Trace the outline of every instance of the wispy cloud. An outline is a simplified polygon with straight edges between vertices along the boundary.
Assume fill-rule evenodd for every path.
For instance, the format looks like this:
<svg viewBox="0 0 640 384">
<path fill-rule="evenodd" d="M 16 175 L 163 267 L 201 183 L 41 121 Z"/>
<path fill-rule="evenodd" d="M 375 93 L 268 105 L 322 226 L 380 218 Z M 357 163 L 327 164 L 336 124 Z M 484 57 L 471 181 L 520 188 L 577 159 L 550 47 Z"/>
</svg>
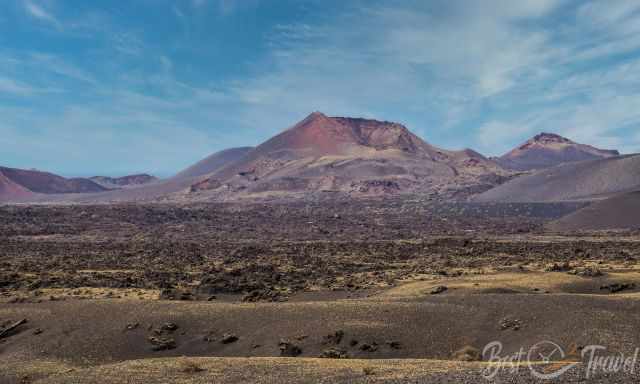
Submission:
<svg viewBox="0 0 640 384">
<path fill-rule="evenodd" d="M 258 69 L 255 76 L 234 85 L 232 90 L 245 105 L 245 114 L 275 124 L 281 122 L 281 117 L 301 116 L 306 110 L 319 109 L 335 114 L 352 114 L 397 119 L 411 125 L 413 130 L 433 136 L 444 129 L 461 122 L 477 109 L 477 104 L 521 86 L 523 79 L 533 82 L 545 75 L 544 68 L 555 49 L 549 49 L 549 34 L 541 28 L 525 28 L 522 24 L 553 11 L 559 2 L 553 1 L 498 2 L 495 6 L 459 1 L 447 2 L 447 7 L 417 1 L 391 5 L 353 6 L 341 15 L 325 19 L 319 18 L 315 24 L 304 23 L 278 26 L 270 41 L 272 48 L 268 73 Z"/>
<path fill-rule="evenodd" d="M 51 24 L 57 28 L 60 28 L 62 24 L 60 23 L 58 19 L 49 12 L 39 5 L 29 0 L 25 0 L 24 5 L 25 9 L 29 15 L 37 19 Z"/>
<path fill-rule="evenodd" d="M 376 3 L 352 8 L 337 17 L 318 18 L 315 24 L 303 23 L 278 26 L 271 40 L 270 72 L 257 71 L 254 77 L 234 84 L 232 91 L 244 105 L 243 113 L 249 118 L 280 124 L 283 117 L 301 116 L 304 110 L 319 109 L 335 114 L 354 114 L 396 119 L 405 122 L 428 139 L 443 140 L 450 134 L 459 139 L 461 130 L 473 130 L 476 142 L 466 142 L 494 155 L 542 130 L 559 132 L 596 144 L 623 144 L 629 127 L 637 124 L 635 99 L 640 90 L 640 73 L 635 62 L 628 59 L 609 61 L 613 55 L 638 51 L 639 5 L 623 1 L 587 3 L 580 7 L 567 7 L 567 1 L 495 1 L 490 3 L 458 1 L 430 2 Z M 631 142 L 623 149 L 639 151 L 640 146 Z M 579 19 L 578 25 L 557 21 Z M 616 91 L 620 98 L 609 98 Z"/>
<path fill-rule="evenodd" d="M 28 85 L 19 83 L 9 78 L 0 77 L 0 94 L 5 93 L 23 96 L 31 95 L 36 92 L 36 89 Z"/>
<path fill-rule="evenodd" d="M 452 147 L 472 146 L 494 156 L 540 131 L 555 131 L 579 141 L 631 151 L 640 150 L 637 128 L 640 123 L 640 6 L 632 1 L 512 0 L 465 1 L 456 0 L 309 1 L 286 17 L 276 14 L 289 6 L 258 16 L 266 18 L 244 35 L 234 23 L 244 23 L 243 12 L 260 4 L 260 0 L 191 0 L 183 2 L 140 0 L 134 4 L 153 5 L 153 12 L 129 19 L 125 11 L 89 6 L 84 10 L 65 13 L 62 1 L 25 0 L 16 9 L 58 30 L 44 29 L 37 23 L 29 23 L 40 33 L 55 40 L 71 39 L 72 44 L 47 51 L 42 47 L 14 48 L 0 58 L 0 92 L 12 96 L 23 109 L 5 111 L 1 127 L 3 140 L 16 140 L 31 153 L 76 153 L 83 156 L 97 156 L 115 172 L 126 168 L 128 164 L 109 164 L 109 154 L 98 150 L 105 145 L 117 147 L 118 156 L 150 170 L 173 170 L 224 146 L 255 144 L 317 109 L 330 114 L 370 117 L 399 121 L 434 144 Z M 52 98 L 45 93 L 63 89 L 66 97 Z M 232 62 L 224 73 L 218 62 Z M 21 127 L 29 127 L 29 132 L 16 136 Z M 29 140 L 28 133 L 47 139 Z"/>
<path fill-rule="evenodd" d="M 7 95 L 19 96 L 25 98 L 39 94 L 46 94 L 63 92 L 61 89 L 49 86 L 43 86 L 35 85 L 5 77 L 0 75 L 0 96 Z"/>
</svg>

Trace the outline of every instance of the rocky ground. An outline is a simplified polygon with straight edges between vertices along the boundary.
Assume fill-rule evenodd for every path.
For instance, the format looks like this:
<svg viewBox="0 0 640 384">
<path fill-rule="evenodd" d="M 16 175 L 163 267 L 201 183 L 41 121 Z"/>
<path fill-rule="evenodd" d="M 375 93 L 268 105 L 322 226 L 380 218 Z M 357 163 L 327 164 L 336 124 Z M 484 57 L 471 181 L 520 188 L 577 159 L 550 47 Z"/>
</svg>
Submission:
<svg viewBox="0 0 640 384">
<path fill-rule="evenodd" d="M 578 208 L 583 204 L 444 204 L 407 199 L 263 204 L 41 206 L 0 207 L 0 353 L 5 369 L 0 369 L 0 383 L 61 382 L 483 382 L 482 371 L 489 365 L 481 350 L 491 341 L 501 341 L 506 356 L 550 339 L 565 351 L 564 364 L 581 360 L 579 351 L 591 344 L 605 345 L 608 352 L 632 356 L 640 341 L 635 330 L 640 323 L 640 238 L 635 231 L 562 234 L 545 232 L 545 224 Z M 627 382 L 638 380 L 631 372 L 604 373 L 588 381 L 581 365 L 562 376 L 567 382 Z M 536 382 L 527 366 L 515 372 L 501 372 L 492 382 Z"/>
</svg>

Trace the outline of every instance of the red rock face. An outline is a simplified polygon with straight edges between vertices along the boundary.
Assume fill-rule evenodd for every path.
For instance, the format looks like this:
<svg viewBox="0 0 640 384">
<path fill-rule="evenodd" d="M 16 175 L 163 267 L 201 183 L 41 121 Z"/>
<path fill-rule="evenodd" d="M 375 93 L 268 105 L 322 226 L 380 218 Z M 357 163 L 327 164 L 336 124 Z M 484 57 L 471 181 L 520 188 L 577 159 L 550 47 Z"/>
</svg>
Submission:
<svg viewBox="0 0 640 384">
<path fill-rule="evenodd" d="M 338 122 L 353 132 L 353 136 L 357 138 L 358 144 L 379 149 L 398 149 L 413 153 L 419 151 L 424 144 L 421 140 L 409 132 L 407 128 L 402 125 L 395 123 L 364 119 L 336 117 L 331 119 Z"/>
<path fill-rule="evenodd" d="M 305 150 L 315 155 L 323 155 L 338 154 L 344 151 L 346 146 L 358 144 L 359 140 L 354 133 L 353 130 L 337 121 L 318 112 L 315 112 L 290 129 L 278 135 L 259 146 L 253 151 L 252 155 L 275 152 L 282 150 Z"/>
<path fill-rule="evenodd" d="M 295 126 L 259 146 L 253 152 L 257 154 L 270 153 L 281 150 L 305 150 L 315 155 L 325 155 L 348 154 L 350 149 L 361 146 L 379 149 L 397 149 L 414 153 L 430 149 L 428 145 L 401 124 L 367 119 L 336 117 L 329 117 L 319 112 L 314 112 Z"/>
</svg>

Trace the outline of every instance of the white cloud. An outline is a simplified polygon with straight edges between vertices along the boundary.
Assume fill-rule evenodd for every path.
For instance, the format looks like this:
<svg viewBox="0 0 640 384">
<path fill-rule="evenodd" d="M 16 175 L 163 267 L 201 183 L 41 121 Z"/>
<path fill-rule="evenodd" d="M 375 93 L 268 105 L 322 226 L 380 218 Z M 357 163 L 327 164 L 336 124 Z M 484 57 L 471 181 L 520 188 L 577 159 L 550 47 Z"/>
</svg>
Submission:
<svg viewBox="0 0 640 384">
<path fill-rule="evenodd" d="M 144 39 L 145 34 L 118 25 L 101 13 L 80 23 L 65 22 L 65 33 L 81 32 L 107 41 L 112 54 L 147 64 L 144 69 L 128 69 L 121 73 L 115 59 L 109 63 L 110 77 L 57 55 L 36 53 L 22 58 L 24 64 L 42 68 L 40 81 L 53 90 L 76 80 L 88 83 L 74 89 L 77 105 L 64 104 L 62 116 L 31 110 L 20 124 L 38 127 L 53 136 L 56 129 L 66 133 L 54 143 L 86 155 L 104 143 L 115 144 L 120 134 L 128 141 L 120 150 L 132 159 L 142 143 L 149 144 L 143 166 L 171 169 L 228 145 L 252 144 L 288 126 L 315 109 L 331 114 L 370 117 L 399 121 L 435 144 L 448 140 L 456 146 L 479 146 L 485 153 L 497 155 L 540 131 L 553 131 L 599 146 L 617 147 L 625 151 L 640 150 L 639 140 L 628 132 L 640 124 L 640 60 L 608 61 L 612 55 L 640 50 L 637 13 L 640 5 L 624 1 L 590 2 L 579 8 L 567 0 L 429 1 L 409 0 L 401 2 L 346 2 L 343 13 L 318 12 L 298 23 L 276 25 L 268 38 L 269 54 L 252 62 L 251 72 L 214 84 L 195 84 L 177 77 L 184 68 L 176 51 L 163 51 Z M 192 27 L 194 13 L 202 20 L 217 11 L 220 16 L 257 4 L 259 0 L 192 0 L 181 5 L 169 4 L 166 12 L 177 17 L 189 36 L 196 31 Z M 40 87 L 26 78 L 0 77 L 0 89 L 15 95 L 38 95 Z M 31 16 L 59 25 L 59 21 L 36 4 Z M 73 143 L 76 133 L 90 144 L 85 149 Z M 193 52 L 207 47 L 187 47 Z"/>
<path fill-rule="evenodd" d="M 29 84 L 25 82 L 19 81 L 6 77 L 0 76 L 0 96 L 7 94 L 26 98 L 38 94 L 52 93 L 56 93 L 61 92 L 61 89 L 53 87 L 46 87 Z"/>
<path fill-rule="evenodd" d="M 58 28 L 60 28 L 61 24 L 56 17 L 54 17 L 51 13 L 47 12 L 44 8 L 37 4 L 29 0 L 25 0 L 24 5 L 25 9 L 29 15 L 33 17 L 42 21 L 47 22 L 53 25 Z"/>
<path fill-rule="evenodd" d="M 610 0 L 606 1 L 592 1 L 585 4 L 580 7 L 577 13 L 578 18 L 582 23 L 590 28 L 602 29 L 603 28 L 618 33 L 625 33 L 635 29 L 630 27 L 638 24 L 635 17 L 640 10 L 640 3 L 635 1 L 621 0 Z"/>
<path fill-rule="evenodd" d="M 507 150 L 507 148 L 496 148 L 496 146 L 501 146 L 506 141 L 510 141 L 518 138 L 523 133 L 527 133 L 529 127 L 517 126 L 509 123 L 498 121 L 491 121 L 484 124 L 478 129 L 477 139 L 481 147 L 485 148 L 491 148 L 493 154 L 498 154 Z"/>
<path fill-rule="evenodd" d="M 412 1 L 388 6 L 354 6 L 340 15 L 325 19 L 320 14 L 313 22 L 278 26 L 270 40 L 272 50 L 266 66 L 273 69 L 265 72 L 258 63 L 253 77 L 235 82 L 230 90 L 244 105 L 240 112 L 249 120 L 258 120 L 273 130 L 283 127 L 283 118 L 291 119 L 313 110 L 321 110 L 331 114 L 344 114 L 368 116 L 416 123 L 409 127 L 419 133 L 428 133 L 427 139 L 465 120 L 471 119 L 481 103 L 522 87 L 523 83 L 534 84 L 549 73 L 544 69 L 558 52 L 550 43 L 550 35 L 543 29 L 519 25 L 552 12 L 558 6 L 559 1 L 498 1 L 488 6 L 485 2 L 450 1 L 445 3 Z"/>
<path fill-rule="evenodd" d="M 16 95 L 25 96 L 31 95 L 36 92 L 36 89 L 30 86 L 25 84 L 19 83 L 9 78 L 4 77 L 0 77 L 0 93 L 7 93 Z"/>
<path fill-rule="evenodd" d="M 25 64 L 36 67 L 41 72 L 48 72 L 57 74 L 68 78 L 77 80 L 91 84 L 97 84 L 97 81 L 91 74 L 75 65 L 70 64 L 58 56 L 50 54 L 38 52 L 32 52 Z"/>
</svg>

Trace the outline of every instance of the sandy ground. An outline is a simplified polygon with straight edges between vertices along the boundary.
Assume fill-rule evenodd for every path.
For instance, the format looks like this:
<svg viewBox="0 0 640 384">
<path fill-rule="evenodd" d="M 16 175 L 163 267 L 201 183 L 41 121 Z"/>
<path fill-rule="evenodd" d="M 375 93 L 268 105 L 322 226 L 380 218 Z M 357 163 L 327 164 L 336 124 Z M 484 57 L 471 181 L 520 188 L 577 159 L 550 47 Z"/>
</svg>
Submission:
<svg viewBox="0 0 640 384">
<path fill-rule="evenodd" d="M 634 331 L 640 324 L 640 295 L 631 290 L 627 293 L 569 293 L 582 290 L 588 291 L 607 284 L 640 282 L 640 275 L 634 270 L 607 274 L 596 278 L 571 275 L 564 272 L 517 272 L 415 281 L 379 292 L 367 298 L 279 303 L 234 303 L 161 301 L 143 298 L 68 299 L 52 301 L 0 304 L 0 320 L 29 320 L 0 344 L 3 366 L 0 382 L 76 382 L 81 383 L 114 382 L 266 382 L 404 382 L 424 380 L 435 382 L 481 379 L 482 363 L 464 363 L 457 361 L 456 352 L 466 346 L 480 350 L 493 341 L 501 341 L 506 356 L 545 340 L 554 341 L 566 351 L 592 344 L 605 345 L 609 353 L 632 354 L 640 342 L 640 335 Z M 175 340 L 175 349 L 154 352 L 150 337 Z M 283 339 L 301 349 L 295 358 L 280 358 Z M 345 359 L 317 359 L 330 349 L 343 351 Z M 515 382 L 526 382 L 532 376 L 523 368 Z M 230 343 L 222 342 L 227 333 L 238 338 Z M 431 293 L 437 286 L 447 286 L 447 290 L 438 294 Z M 173 323 L 177 329 L 162 330 L 167 323 Z"/>
<path fill-rule="evenodd" d="M 514 373 L 504 368 L 489 382 L 482 375 L 496 364 L 484 347 L 500 342 L 502 359 L 526 350 L 540 372 L 554 372 L 579 361 L 554 382 L 639 383 L 636 371 L 603 372 L 587 380 L 583 352 L 591 345 L 602 345 L 602 356 L 633 356 L 640 343 L 640 239 L 635 231 L 574 234 L 546 233 L 541 228 L 567 207 L 548 205 L 471 206 L 467 205 L 425 206 L 418 202 L 370 202 L 360 206 L 287 205 L 283 206 L 141 206 L 8 207 L 0 210 L 0 383 L 370 383 L 539 383 L 525 360 Z M 544 363 L 544 356 L 552 356 L 551 364 Z"/>
</svg>

